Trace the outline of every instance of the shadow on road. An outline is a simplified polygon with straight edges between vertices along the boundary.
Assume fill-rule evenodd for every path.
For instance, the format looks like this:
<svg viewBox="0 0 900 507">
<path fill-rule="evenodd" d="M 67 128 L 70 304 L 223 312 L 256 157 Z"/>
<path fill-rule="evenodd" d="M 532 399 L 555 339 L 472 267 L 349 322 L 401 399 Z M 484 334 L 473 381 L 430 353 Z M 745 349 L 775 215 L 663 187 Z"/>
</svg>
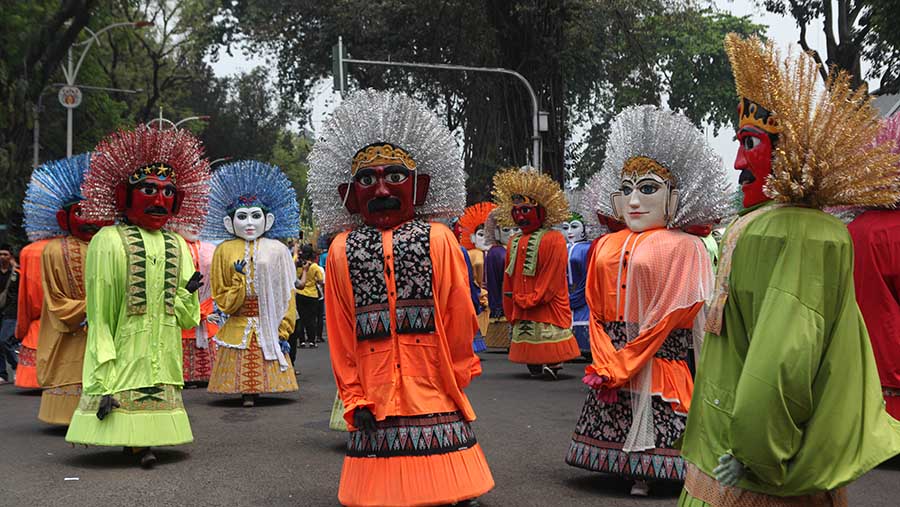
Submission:
<svg viewBox="0 0 900 507">
<path fill-rule="evenodd" d="M 64 437 L 68 430 L 68 426 L 52 425 L 54 426 L 44 426 L 40 428 L 41 433 L 48 436 L 55 437 Z"/>
<path fill-rule="evenodd" d="M 135 455 L 127 454 L 120 448 L 100 451 L 95 448 L 79 449 L 84 453 L 64 460 L 66 464 L 74 467 L 90 469 L 126 469 L 139 467 L 139 458 Z M 160 448 L 152 448 L 158 460 L 156 468 L 178 463 L 190 458 L 190 454 L 179 450 Z"/>
<path fill-rule="evenodd" d="M 631 498 L 630 491 L 633 481 L 606 474 L 592 474 L 568 478 L 563 481 L 568 487 L 592 494 L 600 494 L 605 497 L 612 497 Z M 649 496 L 659 498 L 677 498 L 680 494 L 683 483 L 671 481 L 656 481 L 651 483 Z"/>
<path fill-rule="evenodd" d="M 876 467 L 880 469 L 891 470 L 900 470 L 900 456 L 896 456 L 879 465 Z"/>
<path fill-rule="evenodd" d="M 255 406 L 247 408 L 244 410 L 251 411 L 261 407 L 272 406 L 280 406 L 299 402 L 298 399 L 278 397 L 266 397 L 260 396 L 255 401 Z M 227 397 L 219 399 L 215 399 L 208 402 L 208 405 L 214 407 L 224 407 L 229 408 L 238 407 L 244 409 L 240 395 L 235 395 L 235 397 Z"/>
<path fill-rule="evenodd" d="M 42 389 L 18 389 L 14 392 L 18 395 L 21 396 L 39 397 L 42 393 Z"/>
</svg>

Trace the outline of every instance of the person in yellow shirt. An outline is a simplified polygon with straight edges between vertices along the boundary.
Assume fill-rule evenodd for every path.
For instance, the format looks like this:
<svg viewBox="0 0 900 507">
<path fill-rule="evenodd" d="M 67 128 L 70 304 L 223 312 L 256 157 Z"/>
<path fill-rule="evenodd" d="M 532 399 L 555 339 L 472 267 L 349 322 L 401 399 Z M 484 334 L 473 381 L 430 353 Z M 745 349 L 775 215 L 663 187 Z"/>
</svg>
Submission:
<svg viewBox="0 0 900 507">
<path fill-rule="evenodd" d="M 321 334 L 322 295 L 324 279 L 324 270 L 316 263 L 317 257 L 310 244 L 303 244 L 300 249 L 296 263 L 297 269 L 298 287 L 296 291 L 296 304 L 298 315 L 298 324 L 295 328 L 295 332 L 291 338 L 291 353 L 293 362 L 296 352 L 296 345 L 298 337 L 300 347 L 318 347 L 317 342 Z"/>
</svg>

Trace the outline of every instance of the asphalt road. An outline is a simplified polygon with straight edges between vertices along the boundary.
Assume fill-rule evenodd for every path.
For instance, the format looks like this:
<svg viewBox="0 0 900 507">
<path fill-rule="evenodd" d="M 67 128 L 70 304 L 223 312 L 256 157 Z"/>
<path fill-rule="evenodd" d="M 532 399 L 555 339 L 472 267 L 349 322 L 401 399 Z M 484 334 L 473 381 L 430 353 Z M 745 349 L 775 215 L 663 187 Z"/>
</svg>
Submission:
<svg viewBox="0 0 900 507">
<path fill-rule="evenodd" d="M 334 394 L 326 347 L 300 351 L 300 393 L 263 397 L 254 409 L 241 408 L 239 399 L 208 394 L 204 389 L 185 389 L 184 397 L 195 437 L 194 444 L 157 450 L 159 462 L 155 470 L 141 470 L 120 449 L 72 447 L 64 441 L 64 429 L 47 426 L 36 419 L 40 399 L 39 392 L 18 390 L 11 385 L 0 386 L 0 506 L 137 506 L 275 505 L 338 506 L 336 496 L 345 441 L 345 434 L 329 431 L 328 422 Z M 494 475 L 496 488 L 481 499 L 485 507 L 514 506 L 673 506 L 677 501 L 679 487 L 663 485 L 652 490 L 649 498 L 630 498 L 629 483 L 567 466 L 563 459 L 585 395 L 580 380 L 581 365 L 567 365 L 559 382 L 532 381 L 523 366 L 510 364 L 502 354 L 482 353 L 484 374 L 467 389 L 479 418 L 474 427 Z M 867 474 L 850 487 L 850 506 L 900 506 L 900 463 L 896 460 Z"/>
</svg>

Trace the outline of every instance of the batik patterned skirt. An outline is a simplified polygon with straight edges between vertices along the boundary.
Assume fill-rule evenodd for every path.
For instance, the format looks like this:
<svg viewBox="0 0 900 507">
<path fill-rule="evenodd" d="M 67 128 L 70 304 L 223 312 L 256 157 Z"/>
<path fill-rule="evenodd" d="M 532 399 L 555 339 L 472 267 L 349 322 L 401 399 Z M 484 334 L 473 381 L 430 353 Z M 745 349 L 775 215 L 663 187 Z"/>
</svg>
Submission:
<svg viewBox="0 0 900 507">
<path fill-rule="evenodd" d="M 499 318 L 491 318 L 485 336 L 485 343 L 488 348 L 494 348 L 509 349 L 511 341 L 511 327 L 504 316 Z"/>
<path fill-rule="evenodd" d="M 37 350 L 21 345 L 18 357 L 18 363 L 15 376 L 15 386 L 20 388 L 33 389 L 41 387 L 37 380 L 36 360 Z"/>
<path fill-rule="evenodd" d="M 192 338 L 182 338 L 183 360 L 183 379 L 185 383 L 190 382 L 208 382 L 210 378 L 215 358 L 215 343 L 211 337 L 207 348 L 199 348 L 196 343 L 196 339 Z"/>
<path fill-rule="evenodd" d="M 339 488 L 338 499 L 344 506 L 401 506 L 444 505 L 478 497 L 493 488 L 494 482 L 483 453 L 468 422 L 457 412 L 404 417 L 390 417 L 378 422 L 374 438 L 360 431 L 351 431 L 348 436 L 347 456 L 344 461 Z"/>
<path fill-rule="evenodd" d="M 686 426 L 686 415 L 676 413 L 671 403 L 654 394 L 651 405 L 656 436 L 655 448 L 637 452 L 627 452 L 622 449 L 632 425 L 632 393 L 625 389 L 618 389 L 616 402 L 607 403 L 597 398 L 595 391 L 589 390 L 565 460 L 570 465 L 594 471 L 609 473 L 635 479 L 658 479 L 685 480 L 685 464 L 676 445 Z M 687 356 L 691 333 L 690 329 L 675 329 L 665 340 L 654 357 L 683 361 Z M 612 322 L 603 326 L 617 351 L 627 344 L 625 324 L 621 322 Z"/>
<path fill-rule="evenodd" d="M 208 386 L 208 391 L 212 393 L 229 394 L 252 394 L 290 392 L 297 391 L 298 386 L 295 374 L 289 358 L 284 357 L 288 364 L 287 368 L 282 371 L 279 362 L 275 360 L 266 360 L 254 334 L 250 337 L 247 349 L 240 349 L 223 346 L 217 347 L 216 358 Z"/>
</svg>

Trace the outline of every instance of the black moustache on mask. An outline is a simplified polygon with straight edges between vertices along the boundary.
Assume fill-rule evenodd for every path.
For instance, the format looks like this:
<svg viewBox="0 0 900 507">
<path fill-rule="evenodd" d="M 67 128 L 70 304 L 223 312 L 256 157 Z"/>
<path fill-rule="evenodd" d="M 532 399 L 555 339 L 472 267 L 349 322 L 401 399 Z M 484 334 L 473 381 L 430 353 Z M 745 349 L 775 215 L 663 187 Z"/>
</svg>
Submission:
<svg viewBox="0 0 900 507">
<path fill-rule="evenodd" d="M 150 215 L 168 215 L 170 211 L 165 208 L 160 206 L 152 206 L 145 208 L 144 213 Z"/>
<path fill-rule="evenodd" d="M 79 231 L 83 233 L 95 233 L 101 229 L 97 226 L 92 224 L 84 224 L 79 227 Z"/>
<path fill-rule="evenodd" d="M 747 169 L 743 169 L 740 173 L 739 180 L 739 184 L 743 185 L 744 184 L 749 184 L 755 182 L 756 178 L 751 171 Z"/>
<path fill-rule="evenodd" d="M 401 207 L 401 203 L 399 199 L 392 197 L 378 197 L 367 202 L 368 211 L 372 213 L 387 210 L 399 210 Z"/>
</svg>

